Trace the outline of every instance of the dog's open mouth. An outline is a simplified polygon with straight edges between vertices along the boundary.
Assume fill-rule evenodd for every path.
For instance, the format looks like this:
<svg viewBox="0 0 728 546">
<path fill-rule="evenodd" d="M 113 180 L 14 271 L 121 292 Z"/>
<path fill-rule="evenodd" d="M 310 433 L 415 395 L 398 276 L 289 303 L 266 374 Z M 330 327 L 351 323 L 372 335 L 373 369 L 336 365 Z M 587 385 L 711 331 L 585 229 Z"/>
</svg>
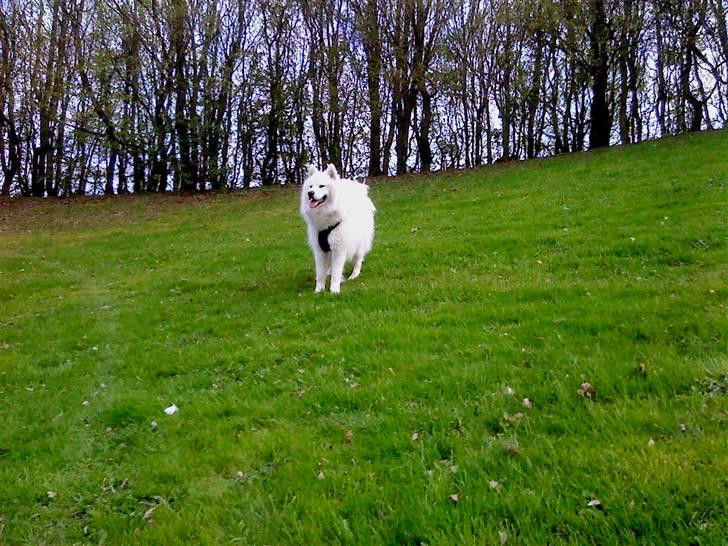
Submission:
<svg viewBox="0 0 728 546">
<path fill-rule="evenodd" d="M 319 206 L 325 202 L 327 198 L 326 194 L 320 199 L 316 200 L 312 198 L 309 202 L 309 208 L 315 208 Z"/>
</svg>

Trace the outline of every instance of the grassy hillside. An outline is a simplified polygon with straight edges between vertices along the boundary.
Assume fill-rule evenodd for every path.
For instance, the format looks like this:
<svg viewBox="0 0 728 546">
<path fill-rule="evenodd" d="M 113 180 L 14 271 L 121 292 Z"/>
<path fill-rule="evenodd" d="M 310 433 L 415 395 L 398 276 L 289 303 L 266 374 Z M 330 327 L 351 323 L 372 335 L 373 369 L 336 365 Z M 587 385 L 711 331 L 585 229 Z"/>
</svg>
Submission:
<svg viewBox="0 0 728 546">
<path fill-rule="evenodd" d="M 728 223 L 728 131 L 606 151 L 376 184 L 371 192 L 379 211 L 375 245 L 360 279 L 344 284 L 341 295 L 314 294 L 313 267 L 294 190 L 193 198 L 147 196 L 73 202 L 2 202 L 0 215 L 0 543 L 221 544 L 461 544 L 628 543 L 723 544 L 728 533 Z M 171 403 L 180 407 L 176 416 L 163 413 Z M 578 393 L 584 381 L 596 392 Z"/>
</svg>

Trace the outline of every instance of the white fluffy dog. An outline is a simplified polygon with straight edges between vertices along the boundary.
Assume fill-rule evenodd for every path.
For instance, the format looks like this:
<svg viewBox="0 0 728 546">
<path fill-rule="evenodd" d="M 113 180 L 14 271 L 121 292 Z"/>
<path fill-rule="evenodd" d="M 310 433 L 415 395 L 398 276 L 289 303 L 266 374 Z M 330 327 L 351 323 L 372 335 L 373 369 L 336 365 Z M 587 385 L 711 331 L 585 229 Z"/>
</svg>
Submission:
<svg viewBox="0 0 728 546">
<path fill-rule="evenodd" d="M 325 171 L 321 172 L 314 167 L 309 167 L 306 180 L 302 186 L 300 211 L 307 225 L 309 245 L 314 255 L 316 268 L 316 282 L 315 293 L 325 290 L 326 277 L 331 274 L 330 291 L 339 294 L 345 262 L 349 261 L 355 263 L 349 279 L 354 279 L 359 276 L 364 258 L 371 249 L 374 235 L 374 215 L 376 210 L 368 194 L 369 187 L 364 184 L 351 180 L 340 178 L 333 164 L 329 164 Z"/>
</svg>

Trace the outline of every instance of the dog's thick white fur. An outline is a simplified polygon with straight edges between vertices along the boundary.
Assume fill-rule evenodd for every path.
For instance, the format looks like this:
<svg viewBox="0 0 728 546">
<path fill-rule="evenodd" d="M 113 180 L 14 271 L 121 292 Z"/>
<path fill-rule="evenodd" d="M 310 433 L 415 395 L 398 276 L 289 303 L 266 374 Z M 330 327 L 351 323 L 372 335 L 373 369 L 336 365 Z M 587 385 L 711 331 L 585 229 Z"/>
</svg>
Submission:
<svg viewBox="0 0 728 546">
<path fill-rule="evenodd" d="M 339 294 L 345 262 L 353 262 L 353 269 L 348 279 L 354 279 L 359 276 L 364 259 L 371 249 L 374 235 L 374 215 L 376 210 L 368 194 L 369 187 L 364 184 L 351 180 L 340 178 L 334 165 L 329 164 L 325 171 L 320 171 L 312 166 L 308 168 L 307 177 L 303 185 L 301 195 L 300 211 L 307 225 L 309 245 L 315 258 L 316 274 L 315 293 L 325 290 L 326 278 L 330 274 L 330 292 Z"/>
</svg>

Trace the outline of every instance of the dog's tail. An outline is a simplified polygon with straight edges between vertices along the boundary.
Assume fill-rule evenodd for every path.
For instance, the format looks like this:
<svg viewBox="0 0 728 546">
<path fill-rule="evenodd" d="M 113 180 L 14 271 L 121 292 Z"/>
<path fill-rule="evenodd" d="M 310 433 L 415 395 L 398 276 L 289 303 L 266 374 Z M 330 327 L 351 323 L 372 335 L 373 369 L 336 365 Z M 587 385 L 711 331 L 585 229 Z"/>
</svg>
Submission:
<svg viewBox="0 0 728 546">
<path fill-rule="evenodd" d="M 374 214 L 378 211 L 369 197 L 369 194 L 370 186 L 366 183 L 366 179 L 361 179 L 363 180 L 358 181 L 361 186 L 364 190 L 364 194 L 367 196 L 369 204 L 370 205 L 372 214 Z"/>
</svg>

